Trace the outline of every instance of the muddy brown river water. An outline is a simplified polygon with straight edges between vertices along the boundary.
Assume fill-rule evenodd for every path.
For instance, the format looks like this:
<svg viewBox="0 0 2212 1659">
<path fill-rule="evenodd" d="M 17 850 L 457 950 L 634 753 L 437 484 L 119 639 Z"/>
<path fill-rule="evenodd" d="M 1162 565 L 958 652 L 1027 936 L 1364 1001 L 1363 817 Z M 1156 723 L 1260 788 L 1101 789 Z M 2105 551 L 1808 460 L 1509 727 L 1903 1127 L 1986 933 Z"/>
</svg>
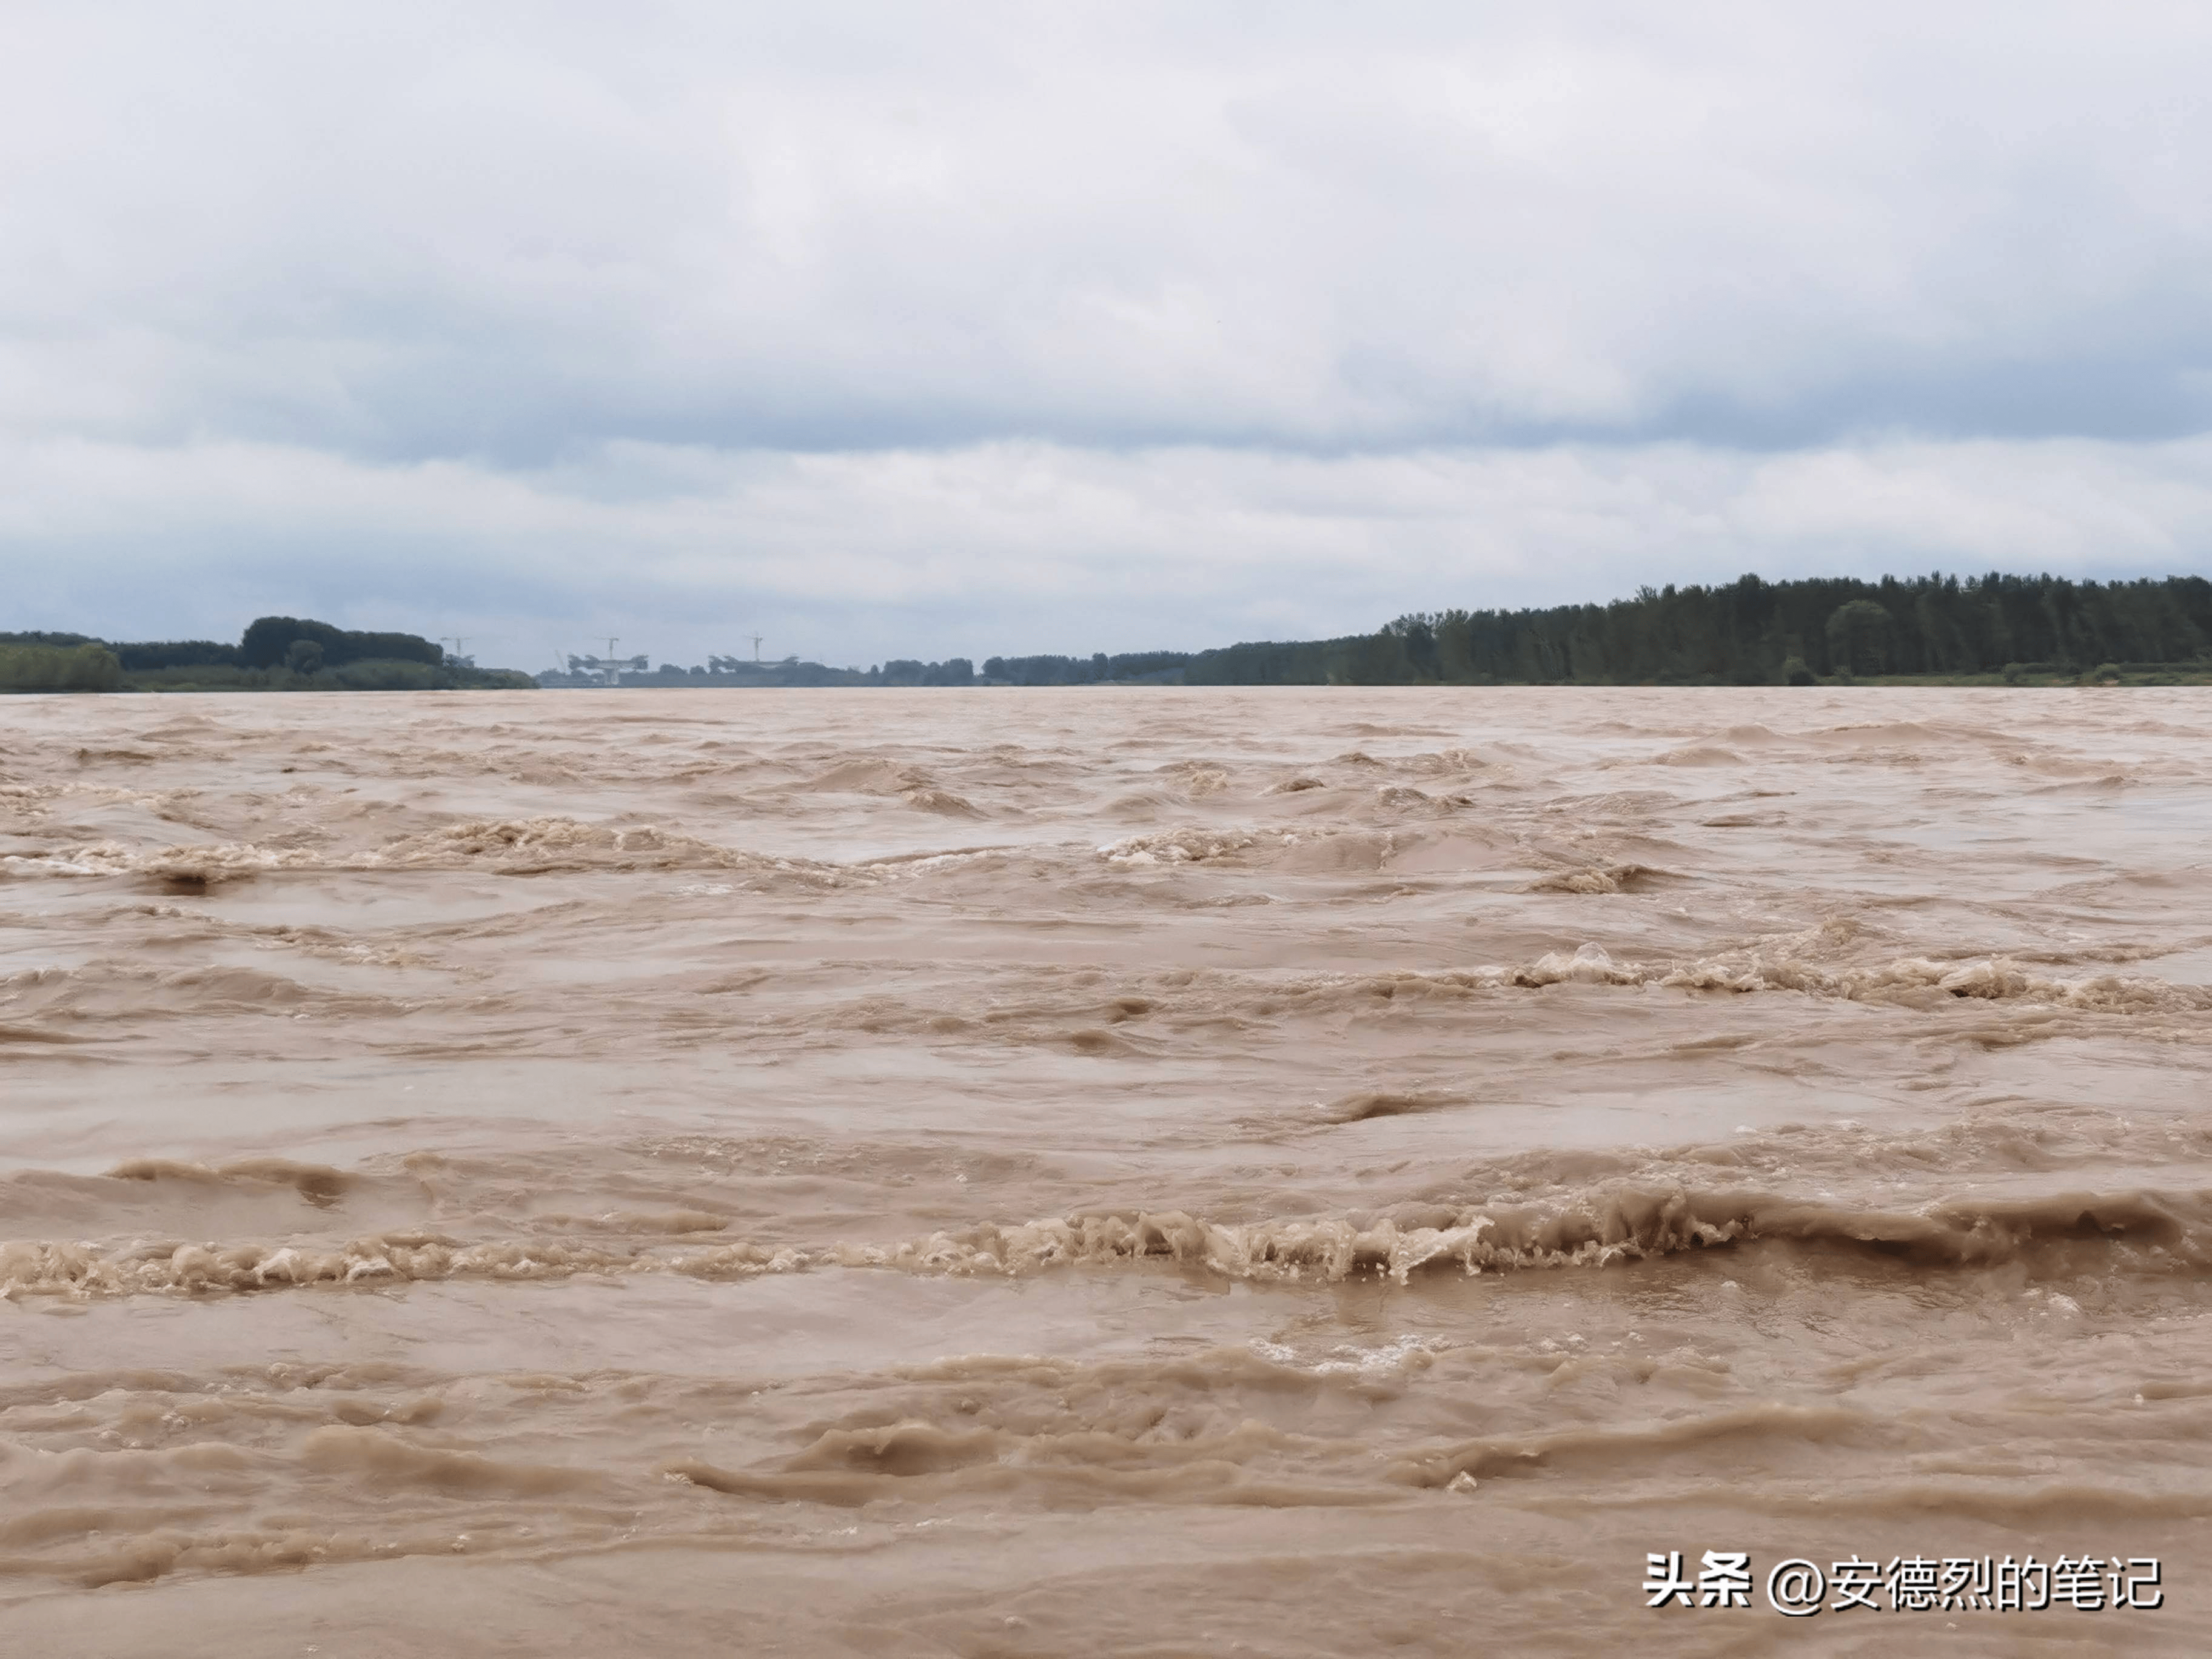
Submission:
<svg viewBox="0 0 2212 1659">
<path fill-rule="evenodd" d="M 2212 1651 L 2212 695 L 2202 690 L 1125 690 L 7 698 L 0 710 L 0 1652 L 60 1656 L 1370 1654 Z M 1872 1563 L 1878 1611 L 1828 1587 L 1811 1617 L 1776 1612 L 1768 1574 L 1792 1557 L 1851 1583 Z M 2058 1568 L 2053 1606 L 1999 1610 L 1990 1572 Z"/>
</svg>

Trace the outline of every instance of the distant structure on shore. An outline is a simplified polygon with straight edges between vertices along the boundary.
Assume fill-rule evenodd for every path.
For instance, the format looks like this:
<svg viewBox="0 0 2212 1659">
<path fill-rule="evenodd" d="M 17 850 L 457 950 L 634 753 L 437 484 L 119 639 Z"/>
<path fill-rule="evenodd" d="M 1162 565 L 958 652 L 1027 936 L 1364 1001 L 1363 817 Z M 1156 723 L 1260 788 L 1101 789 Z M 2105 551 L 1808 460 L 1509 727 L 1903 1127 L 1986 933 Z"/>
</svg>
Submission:
<svg viewBox="0 0 2212 1659">
<path fill-rule="evenodd" d="M 866 669 L 833 667 L 791 655 L 773 661 L 720 654 L 709 655 L 705 665 L 686 667 L 667 662 L 652 667 L 647 656 L 613 657 L 611 639 L 607 657 L 565 655 L 564 665 L 536 675 L 537 684 L 547 689 L 717 689 L 864 686 L 885 687 L 969 686 L 994 683 L 987 676 L 978 674 L 971 659 L 956 657 L 939 662 L 895 659 Z M 750 636 L 757 651 L 760 635 Z"/>
<path fill-rule="evenodd" d="M 790 656 L 775 662 L 720 655 L 709 656 L 706 665 L 685 667 L 666 662 L 653 667 L 645 654 L 625 658 L 566 656 L 565 665 L 535 676 L 539 685 L 550 689 L 605 689 L 611 687 L 678 689 L 750 688 L 884 684 L 884 670 L 836 669 Z"/>
<path fill-rule="evenodd" d="M 643 653 L 623 659 L 612 656 L 611 647 L 617 641 L 610 640 L 610 654 L 605 657 L 569 655 L 566 658 L 567 673 L 557 670 L 538 676 L 540 684 L 620 686 L 623 673 L 642 673 L 649 669 L 649 659 Z"/>
</svg>

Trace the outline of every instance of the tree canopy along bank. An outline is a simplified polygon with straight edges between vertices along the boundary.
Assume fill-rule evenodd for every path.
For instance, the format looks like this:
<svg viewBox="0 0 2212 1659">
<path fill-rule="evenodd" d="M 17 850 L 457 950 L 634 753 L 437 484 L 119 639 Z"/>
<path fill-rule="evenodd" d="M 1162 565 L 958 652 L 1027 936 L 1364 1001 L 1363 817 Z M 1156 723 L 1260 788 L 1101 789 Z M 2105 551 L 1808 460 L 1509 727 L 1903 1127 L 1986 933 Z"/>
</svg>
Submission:
<svg viewBox="0 0 2212 1659">
<path fill-rule="evenodd" d="M 513 671 L 482 670 L 449 658 L 436 642 L 410 634 L 352 631 L 310 619 L 265 616 L 248 625 L 237 646 L 207 641 L 109 641 L 61 632 L 0 634 L 0 692 L 153 690 L 346 690 L 529 689 L 535 682 Z"/>
<path fill-rule="evenodd" d="M 1749 574 L 1728 586 L 1644 588 L 1629 600 L 1516 611 L 1454 610 L 1404 616 L 1373 634 L 1312 641 L 1245 643 L 1197 654 L 1182 666 L 1184 684 L 1779 684 L 1839 677 L 1899 676 L 1966 678 L 1991 674 L 2063 675 L 2160 668 L 2212 671 L 2212 581 L 2193 575 L 2106 583 L 1993 574 L 1978 578 L 1824 579 L 1770 582 Z"/>
</svg>

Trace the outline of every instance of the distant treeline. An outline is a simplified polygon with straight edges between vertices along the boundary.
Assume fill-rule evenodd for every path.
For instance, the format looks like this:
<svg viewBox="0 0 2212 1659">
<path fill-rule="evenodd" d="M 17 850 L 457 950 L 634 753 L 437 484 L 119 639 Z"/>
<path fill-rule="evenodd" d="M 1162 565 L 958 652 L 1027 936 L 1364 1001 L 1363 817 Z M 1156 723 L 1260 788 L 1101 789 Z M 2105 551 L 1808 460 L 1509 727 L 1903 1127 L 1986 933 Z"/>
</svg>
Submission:
<svg viewBox="0 0 2212 1659">
<path fill-rule="evenodd" d="M 973 684 L 976 678 L 971 659 L 955 657 L 939 663 L 908 659 L 890 659 L 868 671 L 862 683 L 886 686 L 956 686 Z"/>
<path fill-rule="evenodd" d="M 1784 684 L 1845 676 L 1972 676 L 2014 670 L 2081 673 L 2096 667 L 2196 664 L 2212 652 L 2212 582 L 2197 576 L 2104 583 L 1994 574 L 1977 578 L 1819 579 L 1769 583 L 1753 574 L 1723 586 L 1649 587 L 1615 603 L 1510 611 L 1455 610 L 1403 617 L 1373 634 L 1312 641 L 1245 643 L 1198 653 L 1182 666 L 1186 684 Z"/>
<path fill-rule="evenodd" d="M 125 672 L 218 665 L 254 670 L 310 662 L 316 666 L 333 669 L 363 660 L 407 661 L 443 667 L 446 653 L 435 642 L 410 634 L 351 631 L 316 620 L 264 616 L 248 625 L 237 646 L 206 641 L 130 641 L 109 646 Z"/>
<path fill-rule="evenodd" d="M 266 616 L 249 624 L 237 646 L 207 641 L 106 641 L 80 635 L 50 633 L 0 634 L 0 690 L 333 690 L 529 687 L 534 684 L 526 675 L 452 662 L 436 642 L 410 634 L 346 630 L 312 619 Z"/>
<path fill-rule="evenodd" d="M 982 670 L 986 678 L 1027 686 L 1083 684 L 1116 681 L 1168 680 L 1176 678 L 1191 659 L 1191 653 L 1164 651 L 1115 654 L 1097 653 L 1089 658 L 1047 655 L 988 659 Z"/>
<path fill-rule="evenodd" d="M 1748 574 L 1727 586 L 1649 588 L 1614 603 L 1507 611 L 1455 610 L 1407 615 L 1376 631 L 1320 641 L 1250 642 L 1205 651 L 990 657 L 979 674 L 970 659 L 891 659 L 863 672 L 789 658 L 770 664 L 714 658 L 712 667 L 623 672 L 622 684 L 637 687 L 1076 685 L 1143 680 L 1195 685 L 1492 684 L 1778 684 L 1872 677 L 2051 678 L 2176 669 L 2197 678 L 2212 674 L 2212 580 L 2192 575 L 2106 583 L 1991 574 L 1983 576 L 1766 580 Z M 0 633 L 0 690 L 382 690 L 604 684 L 599 674 L 478 670 L 413 634 L 349 631 L 314 620 L 269 616 L 252 622 L 235 647 L 210 641 L 108 642 L 69 633 Z"/>
</svg>

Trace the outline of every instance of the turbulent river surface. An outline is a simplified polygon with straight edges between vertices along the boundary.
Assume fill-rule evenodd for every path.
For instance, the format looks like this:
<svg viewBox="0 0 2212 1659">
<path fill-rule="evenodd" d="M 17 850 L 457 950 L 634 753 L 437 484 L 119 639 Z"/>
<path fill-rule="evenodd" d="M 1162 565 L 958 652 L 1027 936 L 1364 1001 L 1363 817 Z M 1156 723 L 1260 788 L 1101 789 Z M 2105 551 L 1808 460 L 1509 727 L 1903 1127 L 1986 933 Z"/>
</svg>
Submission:
<svg viewBox="0 0 2212 1659">
<path fill-rule="evenodd" d="M 940 1655 L 2212 1650 L 2212 697 L 2199 690 L 1132 690 L 9 698 L 0 737 L 0 1650 L 70 1655 Z M 1775 1564 L 2160 1560 L 2160 1608 L 1835 1607 L 1784 1620 L 1765 1592 Z M 1750 1607 L 1648 1607 L 1649 1555 L 1748 1554 Z"/>
</svg>

